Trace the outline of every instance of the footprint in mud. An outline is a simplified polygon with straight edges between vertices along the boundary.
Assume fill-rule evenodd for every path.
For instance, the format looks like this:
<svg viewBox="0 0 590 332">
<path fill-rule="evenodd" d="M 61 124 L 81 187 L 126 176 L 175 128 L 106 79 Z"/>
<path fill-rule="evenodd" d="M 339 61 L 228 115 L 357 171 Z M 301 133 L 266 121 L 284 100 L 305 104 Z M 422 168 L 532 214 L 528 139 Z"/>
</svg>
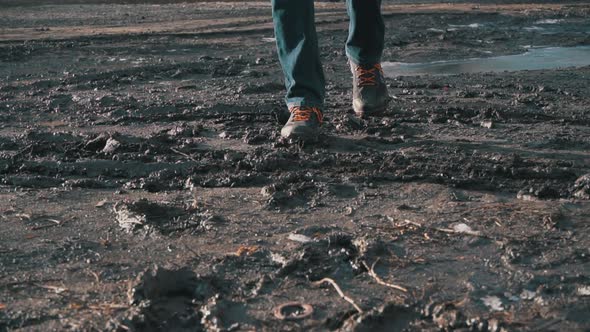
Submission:
<svg viewBox="0 0 590 332">
<path fill-rule="evenodd" d="M 287 276 L 294 277 L 298 277 L 313 281 L 320 280 L 326 277 L 334 278 L 340 280 L 349 280 L 359 273 L 363 272 L 363 266 L 355 260 L 358 256 L 358 250 L 354 245 L 351 237 L 344 234 L 333 234 L 326 239 L 305 243 L 301 245 L 299 249 L 285 259 L 284 266 L 276 272 L 278 278 Z"/>
<path fill-rule="evenodd" d="M 173 270 L 156 267 L 142 272 L 130 286 L 128 294 L 129 301 L 132 307 L 116 320 L 109 323 L 106 330 L 119 331 L 160 331 L 164 330 L 175 331 L 205 331 L 201 324 L 202 316 L 199 312 L 196 302 L 202 301 L 215 294 L 216 289 L 211 280 L 197 277 L 192 271 L 187 269 Z"/>
<path fill-rule="evenodd" d="M 210 277 L 199 276 L 187 268 L 171 270 L 156 266 L 141 273 L 129 286 L 128 297 L 131 308 L 115 320 L 111 321 L 107 327 L 107 330 L 124 331 L 224 331 L 239 328 L 253 328 L 254 320 L 249 317 L 244 304 L 223 299 L 221 294 L 225 291 L 224 283 L 220 280 Z"/>
<path fill-rule="evenodd" d="M 209 300 L 205 305 L 201 307 L 200 312 L 202 315 L 201 323 L 206 331 L 221 331 L 244 330 L 255 330 L 253 326 L 254 320 L 248 316 L 245 304 L 222 299 L 217 296 L 209 299 Z"/>
<path fill-rule="evenodd" d="M 267 198 L 266 207 L 269 209 L 276 209 L 281 210 L 288 209 L 321 207 L 325 197 L 330 196 L 337 198 L 351 199 L 357 196 L 358 192 L 355 186 L 345 184 L 333 183 L 331 184 L 319 181 L 318 177 L 309 173 L 303 174 L 296 172 L 283 175 L 274 183 L 266 186 L 262 188 L 261 193 L 263 197 Z"/>
<path fill-rule="evenodd" d="M 207 211 L 194 210 L 193 211 L 183 207 L 174 206 L 170 204 L 166 204 L 151 202 L 146 199 L 141 199 L 134 202 L 119 202 L 114 205 L 113 210 L 117 223 L 125 230 L 132 233 L 141 233 L 149 235 L 155 232 L 166 235 L 174 232 L 192 229 L 200 229 L 222 220 L 220 216 L 214 215 Z"/>
<path fill-rule="evenodd" d="M 296 276 L 311 280 L 319 280 L 326 277 L 334 278 L 340 280 L 349 280 L 362 273 L 367 272 L 367 265 L 372 263 L 381 257 L 387 257 L 404 253 L 378 239 L 363 236 L 355 238 L 351 235 L 320 227 L 313 227 L 300 230 L 290 236 L 291 240 L 302 243 L 299 247 L 284 259 L 283 267 L 276 272 L 277 277 L 287 276 Z M 323 239 L 319 240 L 315 238 L 325 232 L 329 232 Z M 305 239 L 304 242 L 298 239 Z"/>
<path fill-rule="evenodd" d="M 530 201 L 542 200 L 551 199 L 556 199 L 560 198 L 560 193 L 548 185 L 544 185 L 537 189 L 533 188 L 535 187 L 530 187 L 519 191 L 517 194 L 517 198 L 521 200 Z"/>
<path fill-rule="evenodd" d="M 411 327 L 412 327 L 414 321 L 419 319 L 420 315 L 416 309 L 412 307 L 393 303 L 389 303 L 365 313 L 357 319 L 353 320 L 347 319 L 339 329 L 345 331 L 363 332 L 380 331 L 403 331 Z"/>
</svg>

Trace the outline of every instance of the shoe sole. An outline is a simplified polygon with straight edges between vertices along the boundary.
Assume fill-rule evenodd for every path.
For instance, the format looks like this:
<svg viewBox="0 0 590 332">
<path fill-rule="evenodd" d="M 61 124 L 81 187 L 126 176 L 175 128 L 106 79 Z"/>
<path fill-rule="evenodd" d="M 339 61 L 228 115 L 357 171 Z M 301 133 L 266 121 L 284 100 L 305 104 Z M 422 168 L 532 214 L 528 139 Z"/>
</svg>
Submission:
<svg viewBox="0 0 590 332">
<path fill-rule="evenodd" d="M 354 111 L 357 117 L 362 118 L 366 118 L 376 116 L 382 116 L 385 112 L 387 108 L 387 104 L 384 105 L 379 107 L 373 108 L 366 108 L 356 109 L 355 107 Z"/>
<path fill-rule="evenodd" d="M 311 143 L 319 141 L 320 132 L 319 134 L 319 132 L 315 134 L 297 135 L 292 135 L 289 137 L 281 136 L 284 138 L 293 141 L 307 142 L 311 142 Z"/>
<path fill-rule="evenodd" d="M 315 130 L 302 133 L 292 133 L 288 136 L 284 135 L 281 131 L 281 136 L 285 139 L 296 141 L 303 141 L 314 142 L 319 140 L 319 137 L 321 133 L 321 131 L 319 128 Z"/>
</svg>

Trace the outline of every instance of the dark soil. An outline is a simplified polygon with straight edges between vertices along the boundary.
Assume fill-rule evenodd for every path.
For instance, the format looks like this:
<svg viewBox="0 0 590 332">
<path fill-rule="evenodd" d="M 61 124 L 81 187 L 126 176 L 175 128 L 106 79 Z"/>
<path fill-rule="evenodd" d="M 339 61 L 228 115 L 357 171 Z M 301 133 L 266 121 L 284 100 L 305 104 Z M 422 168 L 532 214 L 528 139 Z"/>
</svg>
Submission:
<svg viewBox="0 0 590 332">
<path fill-rule="evenodd" d="M 268 3 L 153 4 L 149 5 L 83 5 L 3 7 L 0 16 L 0 331 L 100 330 L 119 331 L 275 331 L 279 330 L 428 331 L 589 331 L 590 289 L 590 67 L 505 73 L 387 79 L 394 100 L 383 119 L 360 120 L 351 115 L 350 78 L 343 49 L 347 23 L 343 3 L 318 3 L 318 27 L 328 86 L 326 123 L 320 143 L 310 145 L 282 141 L 278 133 L 284 120 L 282 74 L 276 57 Z M 590 4 L 458 4 L 404 5 L 388 2 L 383 6 L 388 27 L 386 61 L 418 62 L 523 53 L 525 46 L 574 46 L 590 44 Z M 291 301 L 313 306 L 313 315 L 299 320 L 278 320 L 273 313 L 277 306 Z M 562 19 L 550 33 L 528 28 L 543 19 Z M 325 278 L 332 279 L 362 312 L 343 299 Z"/>
</svg>

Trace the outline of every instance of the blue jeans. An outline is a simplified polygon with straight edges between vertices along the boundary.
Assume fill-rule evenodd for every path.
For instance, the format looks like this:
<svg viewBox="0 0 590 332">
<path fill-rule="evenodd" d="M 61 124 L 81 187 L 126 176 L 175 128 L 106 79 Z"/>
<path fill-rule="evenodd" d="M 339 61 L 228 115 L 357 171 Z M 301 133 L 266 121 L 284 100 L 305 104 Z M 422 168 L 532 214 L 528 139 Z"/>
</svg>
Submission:
<svg viewBox="0 0 590 332">
<path fill-rule="evenodd" d="M 313 0 L 272 0 L 273 19 L 279 59 L 284 73 L 287 92 L 286 101 L 288 107 L 295 106 L 323 107 L 325 95 L 325 79 L 319 55 L 318 41 L 314 21 L 314 5 Z M 350 23 L 348 39 L 346 43 L 346 53 L 349 59 L 356 64 L 365 65 L 372 65 L 380 62 L 384 43 L 384 25 L 381 13 L 381 0 L 347 0 L 347 7 Z"/>
</svg>

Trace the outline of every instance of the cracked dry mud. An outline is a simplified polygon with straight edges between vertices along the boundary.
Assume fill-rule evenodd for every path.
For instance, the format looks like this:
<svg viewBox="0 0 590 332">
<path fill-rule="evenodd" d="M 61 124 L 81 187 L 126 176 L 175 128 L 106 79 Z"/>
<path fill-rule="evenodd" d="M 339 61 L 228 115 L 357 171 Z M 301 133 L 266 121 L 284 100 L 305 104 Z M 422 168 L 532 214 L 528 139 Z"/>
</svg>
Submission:
<svg viewBox="0 0 590 332">
<path fill-rule="evenodd" d="M 278 137 L 284 116 L 282 76 L 276 59 L 268 3 L 200 3 L 196 4 L 122 5 L 114 4 L 2 7 L 0 18 L 0 331 L 96 330 L 133 331 L 275 331 L 279 330 L 428 331 L 580 331 L 590 329 L 590 235 L 590 67 L 503 73 L 388 78 L 389 91 L 397 97 L 383 118 L 365 121 L 351 117 L 350 76 L 343 51 L 347 22 L 342 3 L 317 3 L 322 58 L 328 79 L 326 122 L 322 141 L 314 145 L 289 144 Z M 385 1 L 387 61 L 420 62 L 522 53 L 524 46 L 574 46 L 590 44 L 590 5 L 583 2 L 568 4 L 399 4 Z M 305 319 L 280 321 L 272 314 L 276 307 L 289 301 L 311 304 L 314 313 Z M 363 311 L 362 315 L 328 283 L 313 283 L 324 278 L 330 278 Z M 542 20 L 555 20 L 550 30 L 530 29 Z M 407 293 L 377 282 L 375 275 L 384 282 L 406 288 Z"/>
</svg>

